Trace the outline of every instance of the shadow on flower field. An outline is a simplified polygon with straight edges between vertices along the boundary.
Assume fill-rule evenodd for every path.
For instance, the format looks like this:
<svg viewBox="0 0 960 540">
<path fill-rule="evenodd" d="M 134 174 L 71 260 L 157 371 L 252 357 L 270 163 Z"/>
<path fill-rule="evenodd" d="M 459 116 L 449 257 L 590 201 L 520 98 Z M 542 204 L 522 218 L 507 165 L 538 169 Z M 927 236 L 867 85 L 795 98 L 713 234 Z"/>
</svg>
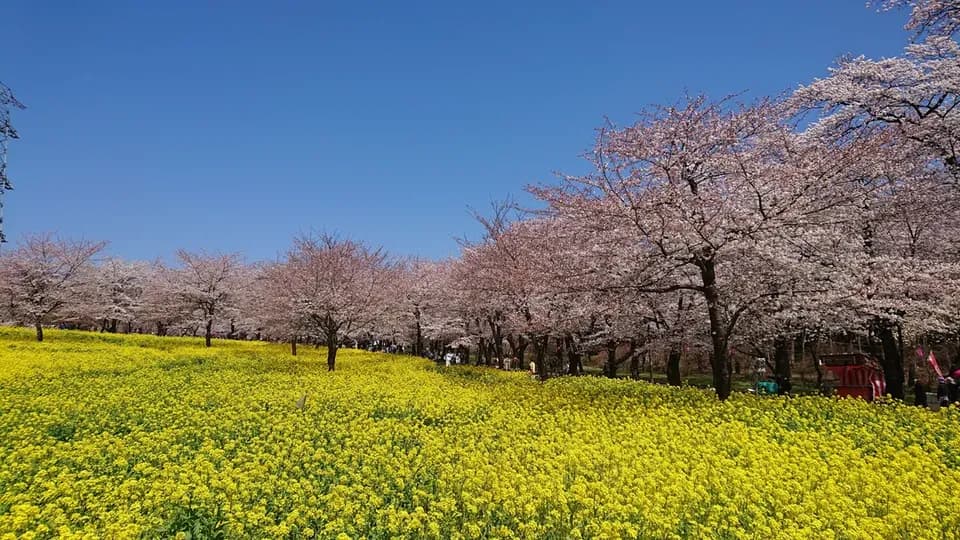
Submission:
<svg viewBox="0 0 960 540">
<path fill-rule="evenodd" d="M 50 331 L 46 342 L 32 342 L 29 331 L 0 328 L 0 534 L 5 538 L 89 537 L 315 538 L 957 538 L 960 522 L 955 496 L 960 488 L 960 414 L 955 410 L 936 413 L 892 403 L 879 405 L 812 397 L 788 399 L 739 395 L 720 403 L 705 391 L 589 377 L 553 379 L 541 385 L 525 375 L 471 367 L 439 368 L 421 359 L 343 349 L 335 372 L 326 372 L 324 351 L 304 347 L 295 359 L 284 346 L 255 342 L 217 341 L 207 350 L 201 340 Z"/>
</svg>

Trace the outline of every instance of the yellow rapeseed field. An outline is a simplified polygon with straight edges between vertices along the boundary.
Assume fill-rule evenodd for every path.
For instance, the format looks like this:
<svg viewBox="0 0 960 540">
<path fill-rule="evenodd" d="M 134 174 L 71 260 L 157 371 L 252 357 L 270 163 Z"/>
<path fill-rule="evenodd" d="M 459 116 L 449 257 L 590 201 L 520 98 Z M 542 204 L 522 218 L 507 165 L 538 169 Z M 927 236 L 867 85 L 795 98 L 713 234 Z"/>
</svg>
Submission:
<svg viewBox="0 0 960 540">
<path fill-rule="evenodd" d="M 304 346 L 295 358 L 280 344 L 221 342 L 206 350 L 200 340 L 52 332 L 45 343 L 35 343 L 29 330 L 0 329 L 0 538 L 532 538 L 779 538 L 924 539 L 960 538 L 960 412 L 935 413 L 895 404 L 876 405 L 811 397 L 790 399 L 737 396 L 721 404 L 707 392 L 593 378 L 563 378 L 540 384 L 523 374 L 471 368 L 438 368 L 420 359 L 341 350 L 337 372 L 326 373 L 321 352 Z"/>
</svg>

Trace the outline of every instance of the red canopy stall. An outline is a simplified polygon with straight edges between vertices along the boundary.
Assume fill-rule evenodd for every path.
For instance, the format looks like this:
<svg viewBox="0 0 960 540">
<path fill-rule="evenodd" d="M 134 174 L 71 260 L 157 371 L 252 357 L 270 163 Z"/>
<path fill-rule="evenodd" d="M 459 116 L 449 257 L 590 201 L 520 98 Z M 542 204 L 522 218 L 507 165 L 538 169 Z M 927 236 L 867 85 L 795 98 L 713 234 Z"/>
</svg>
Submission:
<svg viewBox="0 0 960 540">
<path fill-rule="evenodd" d="M 885 384 L 882 369 L 877 361 L 870 356 L 862 353 L 846 353 L 820 356 L 820 364 L 838 379 L 834 394 L 841 397 L 860 397 L 867 401 L 871 401 L 885 394 Z"/>
</svg>

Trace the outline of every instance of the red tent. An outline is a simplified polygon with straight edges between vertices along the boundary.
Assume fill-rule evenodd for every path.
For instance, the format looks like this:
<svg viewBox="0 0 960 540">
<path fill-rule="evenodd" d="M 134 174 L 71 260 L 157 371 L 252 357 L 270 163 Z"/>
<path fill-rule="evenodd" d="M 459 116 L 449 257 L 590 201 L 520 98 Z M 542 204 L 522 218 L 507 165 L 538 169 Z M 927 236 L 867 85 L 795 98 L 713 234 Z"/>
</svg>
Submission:
<svg viewBox="0 0 960 540">
<path fill-rule="evenodd" d="M 885 394 L 885 384 L 882 369 L 876 359 L 862 353 L 847 353 L 820 356 L 820 364 L 837 377 L 837 383 L 834 394 L 841 397 L 849 396 L 860 397 L 867 401 L 871 401 Z"/>
</svg>

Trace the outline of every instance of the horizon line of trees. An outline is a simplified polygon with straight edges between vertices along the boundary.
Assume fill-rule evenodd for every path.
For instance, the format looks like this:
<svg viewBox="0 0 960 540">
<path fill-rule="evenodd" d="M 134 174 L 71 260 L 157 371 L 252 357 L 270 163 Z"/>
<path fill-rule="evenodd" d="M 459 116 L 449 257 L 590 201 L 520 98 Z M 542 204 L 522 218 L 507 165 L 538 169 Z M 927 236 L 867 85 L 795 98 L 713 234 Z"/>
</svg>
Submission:
<svg viewBox="0 0 960 540">
<path fill-rule="evenodd" d="M 585 356 L 605 353 L 604 373 L 614 377 L 618 366 L 629 362 L 632 374 L 652 354 L 662 355 L 669 384 L 679 385 L 681 358 L 690 350 L 709 356 L 712 382 L 720 400 L 730 396 L 735 355 L 771 356 L 776 375 L 790 378 L 794 346 L 826 341 L 837 335 L 855 336 L 882 364 L 889 394 L 903 399 L 905 379 L 917 375 L 906 358 L 914 345 L 960 342 L 960 48 L 953 35 L 960 26 L 960 0 L 890 0 L 880 8 L 911 7 L 908 27 L 917 33 L 903 56 L 875 61 L 860 57 L 841 61 L 828 75 L 782 98 L 740 103 L 733 97 L 712 101 L 704 96 L 687 96 L 673 105 L 648 107 L 631 126 L 604 125 L 587 156 L 593 172 L 526 188 L 543 206 L 532 212 L 504 202 L 478 218 L 486 234 L 476 242 L 463 241 L 459 258 L 442 261 L 400 260 L 359 242 L 324 234 L 298 236 L 280 261 L 247 265 L 239 255 L 178 252 L 177 266 L 96 258 L 104 244 L 62 240 L 49 235 L 27 236 L 17 249 L 0 257 L 0 318 L 34 326 L 41 341 L 43 325 L 64 321 L 82 328 L 204 334 L 208 346 L 213 336 L 285 340 L 295 355 L 298 341 L 325 344 L 329 370 L 334 370 L 337 349 L 347 340 L 384 340 L 407 345 L 418 355 L 454 348 L 475 349 L 478 363 L 503 365 L 504 357 L 532 358 L 541 379 L 554 373 L 581 374 Z"/>
</svg>

